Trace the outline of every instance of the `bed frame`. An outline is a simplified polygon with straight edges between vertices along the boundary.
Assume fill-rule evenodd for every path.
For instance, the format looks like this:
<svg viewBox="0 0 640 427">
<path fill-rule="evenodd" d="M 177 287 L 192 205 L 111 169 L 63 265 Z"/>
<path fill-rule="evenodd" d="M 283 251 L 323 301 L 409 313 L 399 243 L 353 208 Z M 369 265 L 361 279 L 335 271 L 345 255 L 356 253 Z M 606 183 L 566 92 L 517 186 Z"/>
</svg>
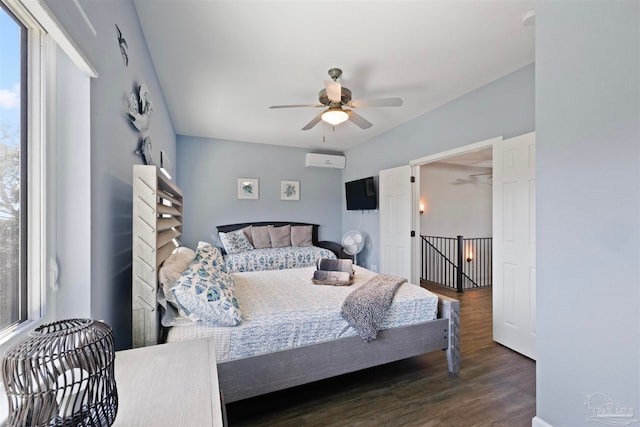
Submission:
<svg viewBox="0 0 640 427">
<path fill-rule="evenodd" d="M 429 322 L 381 331 L 373 342 L 367 343 L 357 336 L 236 360 L 218 363 L 218 373 L 219 383 L 226 402 L 232 402 L 339 375 L 439 350 L 445 350 L 449 372 L 457 373 L 460 368 L 459 335 L 459 301 L 438 294 L 438 319 Z M 157 344 L 160 335 L 159 326 L 159 310 L 155 302 L 155 295 L 157 288 L 157 269 L 172 250 L 182 231 L 182 195 L 180 189 L 162 175 L 155 166 L 134 166 L 133 289 L 133 347 Z M 317 242 L 317 225 L 291 222 L 255 222 L 220 226 L 217 230 L 226 232 L 236 230 L 249 225 L 313 225 L 313 243 L 323 247 L 332 246 L 340 252 L 341 246 L 334 242 Z"/>
<path fill-rule="evenodd" d="M 337 258 L 349 259 L 353 259 L 353 256 L 346 254 L 340 244 L 332 241 L 318 241 L 318 231 L 319 225 L 315 224 L 296 222 L 270 221 L 266 221 L 264 222 L 256 222 L 232 224 L 217 226 L 218 232 L 228 232 L 238 230 L 246 227 L 250 225 L 253 226 L 266 226 L 271 225 L 275 227 L 278 227 L 286 225 L 299 226 L 312 226 L 312 241 L 313 245 L 319 247 L 331 250 L 335 254 Z"/>
<path fill-rule="evenodd" d="M 224 395 L 224 401 L 228 403 L 372 367 L 438 350 L 445 350 L 449 373 L 459 373 L 460 365 L 459 336 L 459 301 L 439 294 L 438 318 L 432 321 L 399 328 L 380 331 L 375 341 L 366 343 L 358 336 L 344 338 L 336 340 L 217 364 L 220 388 Z"/>
</svg>

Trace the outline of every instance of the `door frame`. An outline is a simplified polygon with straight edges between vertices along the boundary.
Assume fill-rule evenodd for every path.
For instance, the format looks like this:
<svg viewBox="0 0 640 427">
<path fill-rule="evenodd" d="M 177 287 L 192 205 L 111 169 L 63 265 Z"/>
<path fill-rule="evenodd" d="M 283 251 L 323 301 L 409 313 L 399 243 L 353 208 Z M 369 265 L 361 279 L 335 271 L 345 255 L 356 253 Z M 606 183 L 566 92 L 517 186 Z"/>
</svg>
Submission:
<svg viewBox="0 0 640 427">
<path fill-rule="evenodd" d="M 412 160 L 410 162 L 412 176 L 416 177 L 412 192 L 413 200 L 412 206 L 414 206 L 412 218 L 412 228 L 415 232 L 416 237 L 412 241 L 411 251 L 412 255 L 411 269 L 412 273 L 411 282 L 419 285 L 421 272 L 421 254 L 420 227 L 420 216 L 419 209 L 414 208 L 420 205 L 420 167 L 424 165 L 460 155 L 477 151 L 488 148 L 492 148 L 494 144 L 503 140 L 502 135 L 485 140 L 459 147 L 453 149 Z"/>
</svg>

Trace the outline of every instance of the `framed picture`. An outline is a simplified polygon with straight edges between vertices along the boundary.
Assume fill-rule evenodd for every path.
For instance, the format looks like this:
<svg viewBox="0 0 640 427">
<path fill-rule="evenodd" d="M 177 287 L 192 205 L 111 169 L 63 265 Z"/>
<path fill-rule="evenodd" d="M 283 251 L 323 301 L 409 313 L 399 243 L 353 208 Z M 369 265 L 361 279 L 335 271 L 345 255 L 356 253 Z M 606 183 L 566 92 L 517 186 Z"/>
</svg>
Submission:
<svg viewBox="0 0 640 427">
<path fill-rule="evenodd" d="M 300 181 L 281 180 L 281 200 L 286 200 L 291 201 L 296 200 L 300 200 Z"/>
<path fill-rule="evenodd" d="M 259 179 L 255 178 L 237 178 L 237 199 L 252 199 L 257 200 L 259 197 Z"/>
</svg>

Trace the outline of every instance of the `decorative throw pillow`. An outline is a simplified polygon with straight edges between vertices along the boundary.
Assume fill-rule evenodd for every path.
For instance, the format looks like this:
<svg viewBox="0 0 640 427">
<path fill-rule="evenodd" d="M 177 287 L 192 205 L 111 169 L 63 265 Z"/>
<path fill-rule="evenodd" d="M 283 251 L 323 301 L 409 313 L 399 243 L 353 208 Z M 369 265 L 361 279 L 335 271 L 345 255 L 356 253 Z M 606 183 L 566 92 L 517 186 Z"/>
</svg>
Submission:
<svg viewBox="0 0 640 427">
<path fill-rule="evenodd" d="M 271 241 L 269 233 L 267 226 L 253 226 L 251 230 L 254 249 L 271 248 Z"/>
<path fill-rule="evenodd" d="M 253 247 L 253 242 L 251 233 L 252 227 L 250 224 L 249 226 L 242 228 L 241 231 L 243 231 L 245 235 Z"/>
<path fill-rule="evenodd" d="M 235 231 L 226 233 L 220 232 L 219 235 L 222 244 L 225 250 L 229 254 L 234 254 L 249 251 L 254 249 L 253 245 L 251 244 L 243 230 L 237 230 Z"/>
<path fill-rule="evenodd" d="M 226 264 L 220 248 L 215 246 L 208 242 L 199 241 L 196 251 L 196 257 L 199 252 L 204 256 L 211 258 L 210 263 L 216 268 L 221 268 L 225 272 L 227 272 L 226 268 Z"/>
<path fill-rule="evenodd" d="M 208 326 L 234 326 L 240 323 L 242 318 L 238 302 L 233 291 L 234 285 L 232 277 L 222 267 L 224 263 L 219 250 L 210 245 L 203 245 L 197 249 L 196 257 L 187 269 L 178 280 L 171 291 L 177 303 L 180 314 L 193 320 L 198 320 Z"/>
<path fill-rule="evenodd" d="M 312 237 L 312 225 L 306 226 L 291 226 L 291 240 L 292 246 L 297 247 L 308 247 L 313 246 Z"/>
<path fill-rule="evenodd" d="M 268 230 L 271 242 L 271 246 L 274 248 L 287 247 L 291 246 L 291 225 L 284 225 L 286 226 L 274 227 L 272 226 L 268 227 Z"/>
</svg>

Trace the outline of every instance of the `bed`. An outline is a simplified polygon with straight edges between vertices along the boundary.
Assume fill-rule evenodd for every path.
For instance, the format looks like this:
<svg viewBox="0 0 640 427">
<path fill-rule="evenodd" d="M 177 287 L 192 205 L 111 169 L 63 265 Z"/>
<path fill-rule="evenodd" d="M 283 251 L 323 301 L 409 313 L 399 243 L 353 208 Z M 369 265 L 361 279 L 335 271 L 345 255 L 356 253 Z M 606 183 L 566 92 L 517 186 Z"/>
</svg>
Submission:
<svg viewBox="0 0 640 427">
<path fill-rule="evenodd" d="M 330 241 L 318 241 L 318 225 L 298 222 L 261 222 L 230 224 L 217 227 L 220 240 L 219 246 L 223 252 L 228 272 L 245 272 L 307 267 L 315 265 L 318 259 L 327 258 L 349 258 L 338 243 Z"/>
<path fill-rule="evenodd" d="M 226 402 L 231 402 L 437 350 L 445 350 L 450 372 L 459 371 L 458 334 L 458 301 L 429 292 L 413 284 L 405 283 L 398 288 L 392 305 L 374 341 L 366 343 L 340 315 L 340 307 L 346 296 L 377 274 L 356 266 L 355 280 L 352 286 L 324 286 L 311 283 L 314 267 L 260 272 L 234 273 L 235 291 L 243 316 L 242 324 L 232 327 L 215 327 L 198 324 L 170 328 L 166 341 L 172 342 L 204 338 L 214 338 L 220 385 Z"/>
<path fill-rule="evenodd" d="M 449 372 L 456 373 L 460 368 L 459 345 L 459 301 L 437 294 L 437 310 L 433 319 L 402 326 L 393 325 L 388 329 L 381 330 L 374 341 L 365 343 L 360 336 L 346 333 L 315 343 L 300 342 L 298 346 L 270 350 L 223 361 L 221 356 L 218 366 L 219 382 L 227 403 L 319 380 L 434 351 L 445 351 Z M 133 276 L 132 280 L 133 346 L 138 347 L 164 342 L 161 331 L 169 331 L 170 338 L 177 330 L 187 331 L 185 326 L 160 327 L 162 307 L 172 305 L 166 301 L 159 271 L 172 263 L 171 257 L 177 253 L 196 253 L 190 249 L 176 246 L 182 230 L 182 213 L 183 199 L 180 189 L 162 175 L 155 166 L 135 165 L 134 172 Z M 223 319 L 229 324 L 228 329 L 236 328 L 242 324 L 241 318 L 230 315 Z M 308 280 L 307 273 L 295 268 L 281 271 L 304 276 L 302 280 Z M 237 274 L 256 275 L 269 283 L 268 272 L 239 273 Z M 328 292 L 338 287 L 315 285 L 318 291 Z M 371 272 L 359 269 L 355 274 L 364 280 Z M 227 298 L 225 306 L 233 313 L 234 299 Z M 227 285 L 232 289 L 234 280 L 243 281 L 235 275 Z M 181 268 L 190 268 L 192 263 L 188 258 Z M 182 319 L 182 325 L 192 324 L 194 319 Z M 198 335 L 185 335 L 182 339 L 195 339 Z M 242 308 L 243 302 L 235 300 L 235 304 Z M 404 287 L 420 288 L 414 285 L 403 284 Z M 206 309 L 199 313 L 190 313 L 205 316 Z"/>
<path fill-rule="evenodd" d="M 432 321 L 410 326 L 380 331 L 376 340 L 366 344 L 359 336 L 343 338 L 322 343 L 231 361 L 218 363 L 218 371 L 220 388 L 224 394 L 224 400 L 228 403 L 372 367 L 436 351 L 445 351 L 450 373 L 458 373 L 460 368 L 458 335 L 459 319 L 459 301 L 439 295 L 438 308 L 438 318 Z"/>
</svg>

